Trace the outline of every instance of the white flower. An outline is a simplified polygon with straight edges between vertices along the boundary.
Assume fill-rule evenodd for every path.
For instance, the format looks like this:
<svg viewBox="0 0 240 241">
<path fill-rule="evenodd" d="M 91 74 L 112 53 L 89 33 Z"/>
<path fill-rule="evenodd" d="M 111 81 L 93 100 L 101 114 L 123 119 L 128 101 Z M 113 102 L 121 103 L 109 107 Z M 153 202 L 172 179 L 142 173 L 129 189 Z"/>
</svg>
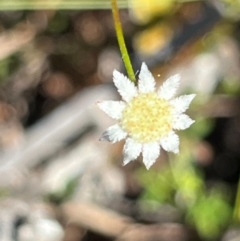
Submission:
<svg viewBox="0 0 240 241">
<path fill-rule="evenodd" d="M 98 103 L 99 108 L 112 118 L 118 120 L 118 123 L 108 128 L 103 134 L 100 140 L 106 140 L 114 143 L 121 140 L 127 139 L 123 149 L 124 157 L 123 165 L 125 165 L 137 158 L 142 153 L 144 165 L 149 169 L 153 165 L 160 154 L 161 146 L 164 150 L 176 153 L 179 153 L 179 137 L 173 130 L 183 130 L 189 127 L 194 121 L 188 115 L 183 114 L 189 106 L 196 94 L 184 95 L 173 99 L 179 85 L 180 75 L 175 75 L 166 80 L 160 88 L 156 91 L 155 87 L 156 83 L 154 78 L 148 69 L 145 63 L 142 63 L 140 74 L 139 73 L 138 88 L 127 77 L 115 70 L 113 73 L 113 81 L 118 90 L 123 100 L 121 101 L 105 101 Z"/>
</svg>

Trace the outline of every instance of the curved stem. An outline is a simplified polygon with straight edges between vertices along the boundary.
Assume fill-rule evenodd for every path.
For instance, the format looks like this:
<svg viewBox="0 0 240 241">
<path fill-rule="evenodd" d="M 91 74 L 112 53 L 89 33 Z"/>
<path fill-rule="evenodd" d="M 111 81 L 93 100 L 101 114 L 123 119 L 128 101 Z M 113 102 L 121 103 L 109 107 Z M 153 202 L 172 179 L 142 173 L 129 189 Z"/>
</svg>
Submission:
<svg viewBox="0 0 240 241">
<path fill-rule="evenodd" d="M 133 82 L 136 82 L 136 80 L 134 72 L 132 66 L 127 49 L 125 43 L 123 35 L 122 26 L 120 21 L 119 12 L 117 4 L 117 0 L 111 0 L 112 7 L 112 11 L 115 27 L 117 37 L 119 46 L 122 56 L 123 61 L 126 68 L 129 79 Z"/>
</svg>

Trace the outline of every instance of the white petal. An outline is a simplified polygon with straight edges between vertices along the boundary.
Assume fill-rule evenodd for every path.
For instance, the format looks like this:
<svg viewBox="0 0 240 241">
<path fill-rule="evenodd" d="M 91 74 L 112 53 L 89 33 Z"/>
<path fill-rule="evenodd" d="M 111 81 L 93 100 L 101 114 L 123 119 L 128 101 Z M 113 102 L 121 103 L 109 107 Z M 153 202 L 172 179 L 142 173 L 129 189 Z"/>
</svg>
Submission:
<svg viewBox="0 0 240 241">
<path fill-rule="evenodd" d="M 122 130 L 122 128 L 118 125 L 120 124 L 116 124 L 114 125 L 109 127 L 102 135 L 100 139 L 100 141 L 108 141 L 114 143 L 121 140 L 126 138 L 127 134 L 126 132 Z"/>
<path fill-rule="evenodd" d="M 155 91 L 155 85 L 156 83 L 154 78 L 151 73 L 148 69 L 147 65 L 144 63 L 142 63 L 142 64 L 139 76 L 138 87 L 140 93 L 146 93 Z"/>
<path fill-rule="evenodd" d="M 143 161 L 147 169 L 148 169 L 153 165 L 160 154 L 160 145 L 156 142 L 151 143 L 143 144 L 143 151 L 142 153 L 143 157 Z"/>
<path fill-rule="evenodd" d="M 192 125 L 195 121 L 191 119 L 188 115 L 184 114 L 181 114 L 179 115 L 174 118 L 173 125 L 173 129 L 182 130 L 186 129 Z"/>
<path fill-rule="evenodd" d="M 123 165 L 125 165 L 129 163 L 130 161 L 134 160 L 140 155 L 142 148 L 142 144 L 135 142 L 133 139 L 129 138 L 127 140 L 126 138 L 126 143 L 125 143 L 123 151 L 124 153 L 124 158 Z"/>
<path fill-rule="evenodd" d="M 180 114 L 186 111 L 188 108 L 191 102 L 194 98 L 197 95 L 195 94 L 192 94 L 188 95 L 184 95 L 176 98 L 170 101 L 170 102 L 173 106 L 175 110 L 174 112 L 178 114 Z"/>
<path fill-rule="evenodd" d="M 180 76 L 181 75 L 177 74 L 173 76 L 172 76 L 165 81 L 162 85 L 158 91 L 158 95 L 162 98 L 168 100 L 172 98 L 175 94 L 178 87 L 179 86 Z"/>
<path fill-rule="evenodd" d="M 176 153 L 180 152 L 179 151 L 179 138 L 177 134 L 176 134 L 172 131 L 168 134 L 169 135 L 165 137 L 160 140 L 160 143 L 164 150 L 169 151 Z"/>
<path fill-rule="evenodd" d="M 137 95 L 137 89 L 133 82 L 132 82 L 125 76 L 119 72 L 115 70 L 114 69 L 113 76 L 113 81 L 118 90 L 118 91 L 124 101 L 128 102 L 134 97 Z"/>
<path fill-rule="evenodd" d="M 121 101 L 104 101 L 97 103 L 97 104 L 102 111 L 103 111 L 109 116 L 114 119 L 115 119 L 119 120 L 122 116 L 122 112 L 125 108 L 126 106 L 125 102 Z"/>
</svg>

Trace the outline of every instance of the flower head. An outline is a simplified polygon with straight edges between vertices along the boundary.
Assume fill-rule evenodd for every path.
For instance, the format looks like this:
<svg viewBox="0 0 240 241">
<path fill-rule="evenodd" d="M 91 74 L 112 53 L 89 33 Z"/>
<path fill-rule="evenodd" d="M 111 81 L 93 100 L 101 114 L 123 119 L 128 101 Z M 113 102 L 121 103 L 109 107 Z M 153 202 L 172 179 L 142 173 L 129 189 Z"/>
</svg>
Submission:
<svg viewBox="0 0 240 241">
<path fill-rule="evenodd" d="M 173 98 L 179 85 L 180 75 L 175 75 L 166 80 L 158 90 L 155 89 L 156 82 L 145 63 L 142 63 L 137 88 L 127 77 L 115 70 L 113 73 L 113 81 L 118 90 L 122 98 L 122 101 L 105 101 L 98 103 L 99 108 L 112 118 L 118 120 L 118 123 L 108 128 L 103 134 L 100 140 L 106 140 L 114 143 L 121 140 L 126 139 L 123 150 L 124 158 L 123 164 L 125 165 L 134 160 L 142 153 L 144 165 L 149 169 L 153 165 L 160 154 L 161 147 L 166 151 L 177 153 L 179 152 L 179 137 L 173 130 L 183 130 L 187 128 L 194 122 L 189 116 L 184 113 L 195 96 L 195 94 L 185 95 L 175 98 Z"/>
</svg>

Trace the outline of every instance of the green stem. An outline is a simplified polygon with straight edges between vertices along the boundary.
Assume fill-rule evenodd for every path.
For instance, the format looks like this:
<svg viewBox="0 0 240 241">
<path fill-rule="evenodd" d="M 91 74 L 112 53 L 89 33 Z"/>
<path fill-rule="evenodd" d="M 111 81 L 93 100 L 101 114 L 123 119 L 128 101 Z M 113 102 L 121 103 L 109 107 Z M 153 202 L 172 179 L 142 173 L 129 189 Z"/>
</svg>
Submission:
<svg viewBox="0 0 240 241">
<path fill-rule="evenodd" d="M 237 189 L 237 191 L 235 203 L 233 214 L 233 220 L 237 222 L 239 222 L 240 220 L 240 177 L 239 179 Z"/>
<path fill-rule="evenodd" d="M 11 10 L 34 10 L 51 9 L 74 10 L 78 9 L 81 10 L 85 9 L 87 10 L 92 9 L 96 10 L 97 9 L 111 9 L 111 4 L 109 0 L 55 0 L 41 0 L 37 1 L 31 0 L 13 0 L 7 1 L 0 1 L 0 7 L 1 11 Z M 119 8 L 127 8 L 128 4 L 127 0 L 119 0 Z"/>
<path fill-rule="evenodd" d="M 129 79 L 133 82 L 136 82 L 136 80 L 134 72 L 132 66 L 127 49 L 125 43 L 123 35 L 122 26 L 120 21 L 119 12 L 117 4 L 117 0 L 111 0 L 112 7 L 112 11 L 115 27 L 117 37 L 119 46 L 122 56 L 123 61 L 126 68 Z"/>
</svg>

